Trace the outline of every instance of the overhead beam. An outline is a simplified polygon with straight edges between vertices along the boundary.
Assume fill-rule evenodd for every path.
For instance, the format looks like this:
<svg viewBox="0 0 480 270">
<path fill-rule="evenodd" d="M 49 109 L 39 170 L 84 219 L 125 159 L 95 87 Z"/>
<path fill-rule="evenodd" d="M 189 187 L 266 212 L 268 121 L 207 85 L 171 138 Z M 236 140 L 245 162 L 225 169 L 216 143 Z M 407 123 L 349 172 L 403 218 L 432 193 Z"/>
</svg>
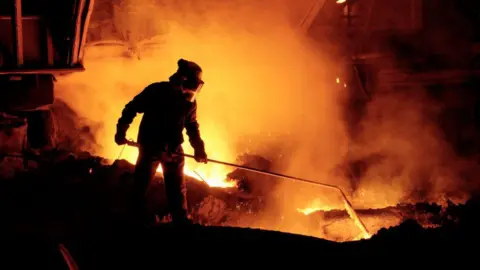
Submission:
<svg viewBox="0 0 480 270">
<path fill-rule="evenodd" d="M 52 67 L 52 68 L 30 69 L 0 69 L 0 75 L 6 75 L 27 74 L 60 74 L 64 73 L 81 72 L 85 71 L 85 68 L 82 66 L 78 66 L 74 67 L 70 67 L 58 68 Z"/>
</svg>

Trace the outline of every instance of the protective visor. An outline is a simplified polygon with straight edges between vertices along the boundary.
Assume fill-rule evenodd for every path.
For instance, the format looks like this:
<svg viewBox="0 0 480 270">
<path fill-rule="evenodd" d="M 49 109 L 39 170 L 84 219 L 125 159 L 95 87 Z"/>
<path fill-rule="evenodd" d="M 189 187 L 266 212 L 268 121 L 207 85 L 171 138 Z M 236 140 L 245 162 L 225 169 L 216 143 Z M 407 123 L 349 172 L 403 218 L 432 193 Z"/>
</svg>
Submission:
<svg viewBox="0 0 480 270">
<path fill-rule="evenodd" d="M 200 79 L 198 79 L 193 82 L 186 82 L 184 87 L 182 91 L 186 98 L 188 102 L 194 102 L 196 98 L 196 97 L 200 92 L 204 84 L 204 82 Z"/>
<path fill-rule="evenodd" d="M 200 92 L 200 91 L 204 84 L 204 81 L 199 78 L 195 78 L 193 79 L 189 79 L 185 81 L 183 87 L 188 90 L 196 92 Z"/>
</svg>

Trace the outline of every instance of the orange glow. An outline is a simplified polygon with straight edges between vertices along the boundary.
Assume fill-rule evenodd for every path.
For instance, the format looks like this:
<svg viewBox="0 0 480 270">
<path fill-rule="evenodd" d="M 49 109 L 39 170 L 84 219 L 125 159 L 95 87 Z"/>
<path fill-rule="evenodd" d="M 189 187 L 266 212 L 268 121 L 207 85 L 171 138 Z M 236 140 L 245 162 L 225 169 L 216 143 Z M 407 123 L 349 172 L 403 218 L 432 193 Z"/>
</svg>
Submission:
<svg viewBox="0 0 480 270">
<path fill-rule="evenodd" d="M 298 211 L 306 215 L 309 215 L 315 212 L 324 210 L 327 211 L 332 209 L 327 208 L 329 209 L 324 209 L 313 207 L 308 207 L 306 208 L 302 208 L 304 209 L 297 208 L 297 212 Z"/>
<path fill-rule="evenodd" d="M 297 211 L 307 216 L 318 211 L 327 211 L 336 210 L 330 206 L 326 205 L 322 205 L 320 201 L 319 200 L 315 200 L 310 203 L 309 207 L 303 208 L 297 208 Z M 357 239 L 367 239 L 371 238 L 372 234 L 367 231 L 363 230 L 362 229 L 363 225 L 361 224 L 362 222 L 356 214 L 349 210 L 349 209 L 354 210 L 350 208 L 349 208 L 346 202 L 345 203 L 345 209 L 351 219 L 352 219 L 356 226 L 362 230 L 359 235 L 358 234 Z"/>
<path fill-rule="evenodd" d="M 201 164 L 197 163 L 193 160 L 186 158 L 185 167 L 185 174 L 191 177 L 200 181 L 204 181 L 210 186 L 215 187 L 228 188 L 236 186 L 236 182 L 227 180 L 226 176 L 231 170 L 230 168 L 216 164 Z M 128 161 L 134 165 L 138 155 L 138 149 L 134 147 L 126 146 L 122 154 L 122 158 Z M 228 157 L 229 152 L 225 151 L 221 152 L 219 151 L 225 148 L 220 145 L 222 144 L 212 145 L 210 143 L 209 147 L 217 150 L 213 158 L 217 159 L 220 157 Z M 186 153 L 192 153 L 193 151 L 187 142 L 182 145 L 185 149 Z M 162 169 L 160 165 L 157 171 L 162 174 Z M 131 133 L 136 134 L 136 129 L 128 132 Z M 211 141 L 214 143 L 217 141 Z"/>
<path fill-rule="evenodd" d="M 338 61 L 323 53 L 318 44 L 299 33 L 285 12 L 299 7 L 298 1 L 287 1 L 291 5 L 286 9 L 284 0 L 260 1 L 251 0 L 227 1 L 204 0 L 201 7 L 172 1 L 160 7 L 149 0 L 123 0 L 132 3 L 132 11 L 120 13 L 121 7 L 115 7 L 116 17 L 104 24 L 115 23 L 118 31 L 131 34 L 128 46 L 95 46 L 87 48 L 85 55 L 85 72 L 57 77 L 56 97 L 68 103 L 82 119 L 80 125 L 90 125 L 98 147 L 92 153 L 113 160 L 118 158 L 121 147 L 114 143 L 116 123 L 126 103 L 150 83 L 167 79 L 176 69 L 177 59 L 184 58 L 198 63 L 203 67 L 205 84 L 198 98 L 198 119 L 208 158 L 234 163 L 239 155 L 249 153 L 261 156 L 269 160 L 282 162 L 274 170 L 279 173 L 297 176 L 339 186 L 344 190 L 355 209 L 381 208 L 417 200 L 434 201 L 446 194 L 453 196 L 459 188 L 456 167 L 460 165 L 445 145 L 436 128 L 425 115 L 432 115 L 436 107 L 430 108 L 418 91 L 393 91 L 388 94 L 380 94 L 368 102 L 360 129 L 353 143 L 347 131 L 344 108 L 349 78 L 337 77 Z M 246 217 L 236 225 L 282 231 L 328 238 L 317 225 L 307 224 L 298 225 L 299 220 L 318 210 L 341 210 L 345 208 L 336 191 L 319 189 L 292 181 L 279 181 L 274 184 L 255 182 L 266 186 L 270 196 L 264 216 Z M 186 157 L 185 173 L 199 180 L 204 179 L 210 186 L 227 188 L 236 186 L 225 176 L 234 169 L 222 165 L 197 163 Z M 332 173 L 347 161 L 364 160 L 377 155 L 383 158 L 371 162 L 353 190 L 349 190 L 352 179 Z M 365 238 L 349 219 L 340 225 L 337 241 Z M 366 225 L 371 234 L 382 227 L 399 224 L 399 218 L 370 217 Z M 137 148 L 126 146 L 121 157 L 134 164 L 138 154 Z M 142 115 L 137 115 L 126 136 L 135 140 Z M 151 47 L 142 38 L 151 34 L 145 28 L 155 32 L 160 43 Z M 412 178 L 430 171 L 432 175 L 422 182 Z M 189 154 L 193 153 L 185 134 L 184 151 Z M 308 11 L 311 1 L 303 1 L 304 7 L 297 15 Z M 135 54 L 125 57 L 126 49 L 135 46 Z"/>
<path fill-rule="evenodd" d="M 336 2 L 337 4 L 341 4 L 346 2 L 346 0 L 337 0 Z"/>
<path fill-rule="evenodd" d="M 297 211 L 306 215 L 309 215 L 315 212 L 320 211 L 328 211 L 336 209 L 337 208 L 319 199 L 314 199 L 309 202 L 306 207 L 302 208 L 297 208 Z"/>
</svg>

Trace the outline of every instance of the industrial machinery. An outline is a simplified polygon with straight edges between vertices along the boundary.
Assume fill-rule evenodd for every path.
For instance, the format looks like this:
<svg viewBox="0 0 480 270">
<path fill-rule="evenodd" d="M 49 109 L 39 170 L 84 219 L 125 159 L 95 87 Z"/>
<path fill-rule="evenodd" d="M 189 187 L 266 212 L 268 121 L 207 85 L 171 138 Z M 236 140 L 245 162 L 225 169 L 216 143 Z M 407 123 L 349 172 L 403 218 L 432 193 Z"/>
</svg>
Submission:
<svg viewBox="0 0 480 270">
<path fill-rule="evenodd" d="M 40 149 L 50 146 L 51 142 L 52 122 L 50 108 L 54 100 L 55 77 L 74 72 L 80 72 L 84 70 L 82 63 L 87 31 L 94 4 L 93 0 L 5 0 L 0 2 L 0 56 L 0 129 L 7 129 L 14 125 L 27 124 L 27 140 L 29 148 Z"/>
</svg>

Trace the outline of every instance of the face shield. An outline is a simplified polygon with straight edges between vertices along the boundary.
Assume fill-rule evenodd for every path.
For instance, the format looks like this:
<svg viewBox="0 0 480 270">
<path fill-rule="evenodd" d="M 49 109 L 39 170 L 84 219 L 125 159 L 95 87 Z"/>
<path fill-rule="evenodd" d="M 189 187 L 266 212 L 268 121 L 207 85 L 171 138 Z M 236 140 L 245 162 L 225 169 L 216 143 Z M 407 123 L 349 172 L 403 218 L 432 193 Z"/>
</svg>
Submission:
<svg viewBox="0 0 480 270">
<path fill-rule="evenodd" d="M 198 73 L 196 77 L 188 78 L 185 79 L 183 84 L 182 87 L 182 92 L 184 95 L 187 101 L 191 102 L 195 101 L 197 96 L 200 92 L 204 84 L 203 80 L 201 78 L 201 73 Z"/>
</svg>

